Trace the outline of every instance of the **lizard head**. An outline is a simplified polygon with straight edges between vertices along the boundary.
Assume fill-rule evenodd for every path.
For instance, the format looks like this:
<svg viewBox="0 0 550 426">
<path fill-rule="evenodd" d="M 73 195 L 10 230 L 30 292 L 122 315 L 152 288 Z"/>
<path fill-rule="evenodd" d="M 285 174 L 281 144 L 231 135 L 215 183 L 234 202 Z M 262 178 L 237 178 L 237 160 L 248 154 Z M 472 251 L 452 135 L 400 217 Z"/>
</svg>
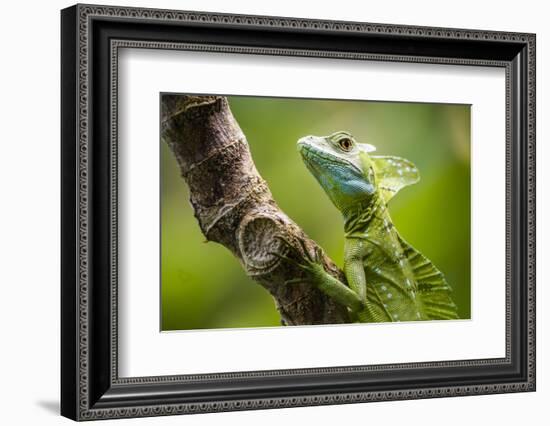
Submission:
<svg viewBox="0 0 550 426">
<path fill-rule="evenodd" d="M 376 177 L 368 153 L 376 149 L 371 145 L 359 143 L 349 132 L 339 131 L 327 136 L 307 136 L 298 140 L 298 149 L 307 167 L 323 188 L 336 207 L 342 212 L 359 202 L 368 201 L 376 193 Z"/>
</svg>

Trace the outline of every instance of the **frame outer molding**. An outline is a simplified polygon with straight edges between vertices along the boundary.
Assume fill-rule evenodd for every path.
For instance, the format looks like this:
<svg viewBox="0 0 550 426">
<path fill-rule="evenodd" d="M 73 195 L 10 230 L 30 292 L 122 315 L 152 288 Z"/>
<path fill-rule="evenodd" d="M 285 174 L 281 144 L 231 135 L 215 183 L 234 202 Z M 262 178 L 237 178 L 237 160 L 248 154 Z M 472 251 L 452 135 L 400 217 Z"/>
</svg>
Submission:
<svg viewBox="0 0 550 426">
<path fill-rule="evenodd" d="M 62 86 L 62 149 L 63 179 L 73 177 L 74 181 L 62 184 L 62 323 L 62 414 L 76 420 L 134 417 L 302 406 L 484 394 L 535 390 L 535 162 L 535 101 L 536 95 L 535 52 L 536 38 L 534 34 L 334 21 L 263 16 L 252 16 L 228 14 L 89 5 L 78 5 L 62 10 Z M 525 271 L 527 276 L 525 306 L 527 311 L 526 338 L 526 381 L 474 386 L 458 386 L 317 395 L 227 400 L 220 402 L 162 404 L 123 408 L 96 408 L 90 398 L 89 381 L 90 377 L 89 282 L 90 273 L 89 254 L 90 216 L 89 109 L 90 93 L 90 23 L 93 18 L 128 19 L 149 22 L 170 21 L 176 23 L 211 24 L 228 26 L 320 31 L 330 33 L 355 33 L 457 40 L 499 41 L 517 43 L 525 46 L 520 59 L 527 71 L 524 103 L 527 107 L 521 121 L 520 138 L 525 141 L 523 163 L 519 166 L 527 168 L 526 197 L 526 224 L 527 238 Z M 127 382 L 150 383 L 179 381 L 180 377 L 167 376 Z M 112 243 L 112 254 L 116 255 L 116 243 Z M 116 376 L 116 364 L 111 373 L 112 377 Z M 112 176 L 116 187 L 116 170 Z M 78 107 L 71 115 L 69 108 Z M 507 258 L 507 277 L 510 265 Z M 507 163 L 507 180 L 510 169 Z M 121 386 L 126 381 L 118 379 Z M 326 56 L 321 52 L 317 52 L 318 56 Z M 110 331 L 116 336 L 116 328 Z M 116 300 L 116 290 L 112 297 Z"/>
</svg>

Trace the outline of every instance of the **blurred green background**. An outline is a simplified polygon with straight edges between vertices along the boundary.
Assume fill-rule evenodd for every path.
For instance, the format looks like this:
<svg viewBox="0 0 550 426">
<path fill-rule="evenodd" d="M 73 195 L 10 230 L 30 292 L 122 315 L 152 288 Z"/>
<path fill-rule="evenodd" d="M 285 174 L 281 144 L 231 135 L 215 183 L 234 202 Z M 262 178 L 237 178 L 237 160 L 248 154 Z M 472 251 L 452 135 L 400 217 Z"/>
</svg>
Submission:
<svg viewBox="0 0 550 426">
<path fill-rule="evenodd" d="M 306 135 L 326 135 L 338 130 L 348 130 L 360 141 L 377 146 L 376 154 L 401 156 L 417 164 L 421 177 L 420 183 L 403 189 L 390 203 L 390 211 L 396 227 L 405 239 L 429 258 L 445 275 L 454 292 L 453 296 L 461 318 L 470 318 L 470 107 L 466 105 L 322 100 L 229 96 L 230 107 L 248 140 L 257 169 L 267 182 L 280 208 L 322 246 L 331 258 L 339 265 L 343 265 L 343 224 L 339 213 L 305 167 L 296 149 L 296 140 Z M 215 243 L 205 243 L 188 200 L 188 191 L 172 154 L 166 144 L 161 144 L 161 224 L 161 294 L 162 330 L 279 326 L 281 321 L 268 292 L 247 277 L 238 262 L 227 249 Z"/>
</svg>

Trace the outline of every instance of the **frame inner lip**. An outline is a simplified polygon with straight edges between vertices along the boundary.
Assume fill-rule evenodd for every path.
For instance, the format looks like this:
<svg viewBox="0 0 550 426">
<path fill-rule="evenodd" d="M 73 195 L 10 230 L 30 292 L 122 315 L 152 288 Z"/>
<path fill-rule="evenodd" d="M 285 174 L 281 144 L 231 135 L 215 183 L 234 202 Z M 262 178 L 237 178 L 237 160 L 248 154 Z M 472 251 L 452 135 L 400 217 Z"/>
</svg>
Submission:
<svg viewBox="0 0 550 426">
<path fill-rule="evenodd" d="M 255 378 L 276 373 L 296 375 L 307 374 L 333 374 L 326 371 L 333 369 L 352 372 L 360 368 L 364 368 L 363 372 L 378 371 L 377 365 L 369 366 L 340 366 L 302 369 L 255 371 L 247 371 L 232 373 L 227 373 L 231 380 L 250 377 Z M 507 348 L 506 358 L 486 358 L 474 360 L 440 361 L 413 363 L 388 364 L 389 369 L 402 367 L 407 368 L 418 368 L 418 365 L 440 368 L 445 367 L 461 367 L 468 364 L 473 367 L 494 364 L 510 364 L 510 355 Z M 126 385 L 138 383 L 148 384 L 162 382 L 162 377 L 169 377 L 168 382 L 171 382 L 175 377 L 184 381 L 191 380 L 219 380 L 220 374 L 214 373 L 147 377 L 139 378 L 124 378 L 120 379 L 113 377 L 119 385 Z M 146 48 L 149 42 L 138 40 L 114 39 L 112 47 L 131 47 Z M 476 65 L 498 66 L 506 68 L 507 76 L 511 71 L 511 65 L 505 61 L 498 62 L 472 59 L 468 61 Z M 195 49 L 202 51 L 209 50 L 203 46 L 186 43 L 179 43 L 180 47 L 184 50 Z M 292 56 L 296 55 L 296 51 L 292 49 L 286 50 L 277 49 L 278 54 L 288 54 Z M 243 46 L 243 51 L 247 53 L 254 51 L 259 52 L 265 50 L 254 47 Z M 168 42 L 165 47 L 170 50 L 177 49 L 178 43 Z M 371 54 L 361 54 L 365 60 L 373 59 Z M 215 46 L 213 51 L 224 51 L 223 47 Z M 464 65 L 465 61 L 457 58 L 457 64 Z M 163 44 L 151 42 L 157 49 Z M 403 62 L 403 58 L 399 56 L 396 62 Z M 234 48 L 229 48 L 229 53 L 235 53 Z M 417 62 L 412 56 L 410 62 Z M 225 373 L 221 373 L 221 377 L 227 377 Z M 510 339 L 507 332 L 507 341 Z M 450 62 L 444 61 L 445 65 Z"/>
</svg>

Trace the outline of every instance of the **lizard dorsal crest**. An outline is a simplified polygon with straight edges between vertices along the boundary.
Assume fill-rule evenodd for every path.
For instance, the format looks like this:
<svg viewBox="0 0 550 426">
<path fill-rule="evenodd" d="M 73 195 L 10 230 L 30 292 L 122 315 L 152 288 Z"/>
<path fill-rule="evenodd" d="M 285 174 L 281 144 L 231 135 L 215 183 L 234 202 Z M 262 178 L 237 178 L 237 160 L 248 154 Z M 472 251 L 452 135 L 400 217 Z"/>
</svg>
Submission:
<svg viewBox="0 0 550 426">
<path fill-rule="evenodd" d="M 406 186 L 414 184 L 418 182 L 420 178 L 419 172 L 416 166 L 411 162 L 403 158 L 392 156 L 370 156 L 371 161 L 375 172 L 377 185 L 386 203 L 401 189 Z"/>
</svg>

